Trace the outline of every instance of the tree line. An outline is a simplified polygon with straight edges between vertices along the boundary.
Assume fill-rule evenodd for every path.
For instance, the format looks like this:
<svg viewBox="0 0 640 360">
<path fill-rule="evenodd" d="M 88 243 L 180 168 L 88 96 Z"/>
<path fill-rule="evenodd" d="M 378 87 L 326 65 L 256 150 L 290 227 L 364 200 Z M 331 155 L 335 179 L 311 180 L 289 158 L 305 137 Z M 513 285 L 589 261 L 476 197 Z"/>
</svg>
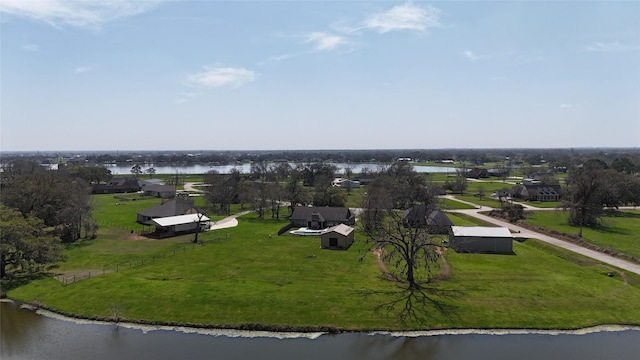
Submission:
<svg viewBox="0 0 640 360">
<path fill-rule="evenodd" d="M 57 170 L 50 170 L 31 160 L 18 160 L 2 166 L 1 201 L 2 220 L 0 224 L 0 276 L 5 277 L 9 266 L 31 271 L 39 269 L 44 265 L 60 260 L 62 256 L 62 244 L 76 241 L 82 237 L 93 238 L 97 235 L 98 226 L 92 215 L 90 183 L 102 181 L 110 176 L 105 169 L 82 167 L 61 167 Z"/>
</svg>

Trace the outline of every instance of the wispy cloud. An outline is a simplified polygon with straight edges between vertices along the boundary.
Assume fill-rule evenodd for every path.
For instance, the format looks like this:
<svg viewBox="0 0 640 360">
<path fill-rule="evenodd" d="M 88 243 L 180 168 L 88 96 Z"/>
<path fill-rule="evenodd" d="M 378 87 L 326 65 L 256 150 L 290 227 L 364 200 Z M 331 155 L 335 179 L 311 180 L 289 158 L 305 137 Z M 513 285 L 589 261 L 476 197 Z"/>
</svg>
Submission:
<svg viewBox="0 0 640 360">
<path fill-rule="evenodd" d="M 253 71 L 242 68 L 224 67 L 205 67 L 205 71 L 187 76 L 186 82 L 190 85 L 208 88 L 229 87 L 236 88 L 253 81 L 257 79 L 258 74 Z"/>
<path fill-rule="evenodd" d="M 589 45 L 584 48 L 588 51 L 595 52 L 618 52 L 639 50 L 640 46 L 636 45 L 622 44 L 618 42 L 611 42 L 607 43 L 597 42 L 595 44 Z"/>
<path fill-rule="evenodd" d="M 487 59 L 489 57 L 486 55 L 480 55 L 470 50 L 465 50 L 467 51 L 462 52 L 462 54 L 467 60 L 471 62 L 475 62 L 481 60 Z"/>
<path fill-rule="evenodd" d="M 37 52 L 41 49 L 40 48 L 38 45 L 34 44 L 24 44 L 20 47 L 21 49 L 22 50 L 28 52 Z"/>
<path fill-rule="evenodd" d="M 73 71 L 74 74 L 83 74 L 91 71 L 94 70 L 94 67 L 88 66 L 78 66 L 80 67 L 76 67 Z"/>
<path fill-rule="evenodd" d="M 67 26 L 97 28 L 106 23 L 122 17 L 133 16 L 148 11 L 156 6 L 160 2 L 155 0 L 144 1 L 134 0 L 117 0 L 83 1 L 48 0 L 38 1 L 16 0 L 3 0 L 0 12 L 13 16 L 22 17 L 44 22 L 58 28 Z"/>
<path fill-rule="evenodd" d="M 306 37 L 305 43 L 311 43 L 315 45 L 315 50 L 322 51 L 330 51 L 335 49 L 341 45 L 347 44 L 347 40 L 344 37 L 337 35 L 321 32 L 313 32 Z"/>
<path fill-rule="evenodd" d="M 370 29 L 375 30 L 381 33 L 406 30 L 413 31 L 426 31 L 427 29 L 440 26 L 440 10 L 430 5 L 424 7 L 416 5 L 411 2 L 407 2 L 403 4 L 395 6 L 389 10 L 384 12 L 374 14 L 367 18 L 364 23 L 364 27 Z"/>
<path fill-rule="evenodd" d="M 197 95 L 197 93 L 189 92 L 184 92 L 180 94 L 180 96 L 174 99 L 174 103 L 179 104 L 183 104 L 190 100 L 191 99 L 196 97 Z"/>
<path fill-rule="evenodd" d="M 258 65 L 262 66 L 263 65 L 272 62 L 278 62 L 293 58 L 298 56 L 301 54 L 295 54 L 291 53 L 293 54 L 285 54 L 274 56 L 272 56 L 259 62 Z"/>
</svg>

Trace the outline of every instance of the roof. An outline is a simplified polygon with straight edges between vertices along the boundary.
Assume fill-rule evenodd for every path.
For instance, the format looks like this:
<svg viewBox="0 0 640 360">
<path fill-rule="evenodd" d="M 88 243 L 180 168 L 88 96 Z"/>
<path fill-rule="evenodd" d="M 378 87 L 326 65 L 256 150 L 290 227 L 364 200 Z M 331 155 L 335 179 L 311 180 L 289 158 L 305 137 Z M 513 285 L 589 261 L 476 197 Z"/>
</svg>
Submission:
<svg viewBox="0 0 640 360">
<path fill-rule="evenodd" d="M 207 216 L 200 214 L 186 214 L 188 215 L 183 215 L 160 218 L 150 220 L 154 223 L 159 226 L 164 227 L 177 225 L 191 223 L 195 223 L 199 221 L 204 222 L 211 220 Z M 202 216 L 200 220 L 199 216 Z"/>
<path fill-rule="evenodd" d="M 494 237 L 511 238 L 513 237 L 511 233 L 508 228 L 504 227 L 487 227 L 475 226 L 471 227 L 459 226 L 452 226 L 451 228 L 454 236 L 479 237 Z"/>
<path fill-rule="evenodd" d="M 289 220 L 306 220 L 310 219 L 312 214 L 317 213 L 321 215 L 325 220 L 330 221 L 344 221 L 348 220 L 354 216 L 347 207 L 316 207 L 296 206 Z"/>
<path fill-rule="evenodd" d="M 176 191 L 176 189 L 175 185 L 171 185 L 151 184 L 153 185 L 149 185 L 145 186 L 143 190 L 146 192 L 151 191 L 161 192 L 165 192 L 169 191 L 171 192 Z"/>
<path fill-rule="evenodd" d="M 348 236 L 350 234 L 354 231 L 354 228 L 344 224 L 340 224 L 329 228 L 325 230 L 322 234 L 325 234 L 331 232 L 335 232 L 339 234 L 344 236 Z"/>
<path fill-rule="evenodd" d="M 188 210 L 194 208 L 194 201 L 190 199 L 182 199 L 179 198 L 166 201 L 159 205 L 138 212 L 139 215 L 150 217 L 167 217 L 185 214 Z"/>
<path fill-rule="evenodd" d="M 409 222 L 414 226 L 422 226 L 426 225 L 433 226 L 450 226 L 454 224 L 443 211 L 423 205 L 416 205 L 404 211 L 402 217 L 404 221 Z"/>
</svg>

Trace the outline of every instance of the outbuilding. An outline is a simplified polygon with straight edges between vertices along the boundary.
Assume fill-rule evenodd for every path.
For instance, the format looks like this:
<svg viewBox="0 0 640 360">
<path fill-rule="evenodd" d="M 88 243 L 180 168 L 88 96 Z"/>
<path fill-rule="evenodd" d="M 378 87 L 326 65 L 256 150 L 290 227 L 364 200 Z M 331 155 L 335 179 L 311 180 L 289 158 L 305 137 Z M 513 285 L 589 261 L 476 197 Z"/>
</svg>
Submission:
<svg viewBox="0 0 640 360">
<path fill-rule="evenodd" d="M 354 241 L 354 228 L 344 224 L 341 224 L 334 226 L 327 229 L 320 235 L 321 239 L 321 248 L 326 249 L 345 249 L 349 248 Z"/>
<path fill-rule="evenodd" d="M 187 233 L 207 230 L 210 226 L 210 219 L 206 216 L 197 212 L 196 214 L 190 214 L 152 219 L 151 221 L 156 227 L 156 234 L 162 236 L 173 236 L 182 233 Z"/>
<path fill-rule="evenodd" d="M 482 227 L 478 226 L 472 227 L 456 226 L 452 226 L 449 238 L 451 247 L 458 253 L 485 253 L 508 254 L 513 254 L 512 242 L 513 236 L 507 227 Z"/>
</svg>

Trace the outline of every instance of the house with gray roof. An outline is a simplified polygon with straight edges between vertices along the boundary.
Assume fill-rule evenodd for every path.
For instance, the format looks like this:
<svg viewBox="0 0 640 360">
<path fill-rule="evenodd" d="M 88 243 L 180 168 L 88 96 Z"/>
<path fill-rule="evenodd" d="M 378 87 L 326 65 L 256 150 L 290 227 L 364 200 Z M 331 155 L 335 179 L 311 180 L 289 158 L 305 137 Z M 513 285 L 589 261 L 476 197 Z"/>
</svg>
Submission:
<svg viewBox="0 0 640 360">
<path fill-rule="evenodd" d="M 148 196 L 152 196 L 162 198 L 171 198 L 176 196 L 176 185 L 166 185 L 153 184 L 142 187 L 143 195 Z"/>
<path fill-rule="evenodd" d="M 149 221 L 153 219 L 198 213 L 198 209 L 194 205 L 194 201 L 190 199 L 175 198 L 170 200 L 164 201 L 159 205 L 143 210 L 137 213 L 137 222 L 144 224 L 149 224 Z"/>
<path fill-rule="evenodd" d="M 355 224 L 355 215 L 347 207 L 315 207 L 297 206 L 294 209 L 292 214 L 289 219 L 292 226 L 295 227 L 306 227 L 310 229 L 323 229 L 341 224 L 350 225 L 350 226 Z"/>
<path fill-rule="evenodd" d="M 402 220 L 405 227 L 420 228 L 426 228 L 430 234 L 448 234 L 453 223 L 442 210 L 423 205 L 417 205 L 408 209 L 403 212 Z"/>
</svg>

